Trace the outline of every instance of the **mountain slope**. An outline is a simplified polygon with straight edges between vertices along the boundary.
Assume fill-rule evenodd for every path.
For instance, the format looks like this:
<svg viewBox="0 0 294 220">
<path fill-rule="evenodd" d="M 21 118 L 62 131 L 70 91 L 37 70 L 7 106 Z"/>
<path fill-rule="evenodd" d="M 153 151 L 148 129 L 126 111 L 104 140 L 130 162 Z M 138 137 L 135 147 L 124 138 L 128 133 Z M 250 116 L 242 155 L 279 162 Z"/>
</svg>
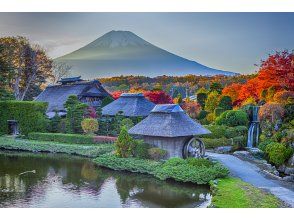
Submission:
<svg viewBox="0 0 294 220">
<path fill-rule="evenodd" d="M 57 62 L 64 62 L 72 66 L 72 71 L 73 75 L 80 75 L 84 78 L 105 77 L 109 76 L 128 75 L 132 74 L 137 75 L 155 76 L 160 75 L 184 75 L 188 74 L 207 75 L 215 75 L 219 74 L 230 75 L 235 73 L 210 68 L 196 62 L 183 58 L 155 46 L 139 37 L 133 33 L 128 31 L 111 31 L 85 46 L 71 53 L 56 59 Z"/>
</svg>

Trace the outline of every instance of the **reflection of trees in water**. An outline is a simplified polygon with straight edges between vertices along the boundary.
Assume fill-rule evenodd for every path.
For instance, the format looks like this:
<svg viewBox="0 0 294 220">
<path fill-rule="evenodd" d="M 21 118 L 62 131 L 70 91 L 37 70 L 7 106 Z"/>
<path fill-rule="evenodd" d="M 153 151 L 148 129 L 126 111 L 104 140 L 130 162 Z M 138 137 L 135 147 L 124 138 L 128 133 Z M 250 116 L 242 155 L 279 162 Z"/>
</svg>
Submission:
<svg viewBox="0 0 294 220">
<path fill-rule="evenodd" d="M 209 190 L 207 186 L 195 186 L 195 184 L 186 184 L 180 183 L 173 181 L 161 181 L 150 176 L 146 175 L 141 175 L 129 173 L 125 173 L 121 174 L 117 173 L 111 173 L 116 179 L 117 190 L 120 195 L 122 201 L 125 205 L 129 199 L 131 200 L 135 199 L 140 201 L 143 206 L 152 207 L 167 207 L 196 206 L 202 203 L 205 199 L 207 194 L 209 194 Z"/>
<path fill-rule="evenodd" d="M 10 205 L 22 200 L 27 204 L 33 199 L 38 200 L 42 198 L 48 188 L 53 184 L 59 184 L 65 191 L 73 191 L 77 194 L 84 193 L 88 193 L 92 195 L 98 195 L 105 176 L 100 169 L 95 168 L 93 164 L 87 159 L 83 159 L 78 157 L 55 154 L 37 154 L 29 153 L 1 152 L 0 155 L 0 198 L 0 207 Z M 19 175 L 22 172 L 36 170 L 36 173 L 30 173 L 30 172 Z"/>
</svg>

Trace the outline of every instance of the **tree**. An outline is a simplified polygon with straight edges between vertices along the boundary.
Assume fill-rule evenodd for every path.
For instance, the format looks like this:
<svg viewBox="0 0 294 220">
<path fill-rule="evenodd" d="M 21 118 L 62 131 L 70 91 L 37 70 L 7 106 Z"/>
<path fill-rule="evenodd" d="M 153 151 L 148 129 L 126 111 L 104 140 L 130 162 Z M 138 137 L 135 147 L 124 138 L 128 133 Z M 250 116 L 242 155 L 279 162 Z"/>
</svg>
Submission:
<svg viewBox="0 0 294 220">
<path fill-rule="evenodd" d="M 91 118 L 86 118 L 81 121 L 81 125 L 83 130 L 86 134 L 93 135 L 95 131 L 96 133 L 98 130 L 99 125 L 97 119 Z"/>
<path fill-rule="evenodd" d="M 64 106 L 67 112 L 66 117 L 66 129 L 67 133 L 82 133 L 83 131 L 81 125 L 81 121 L 83 120 L 83 116 L 88 105 L 85 104 L 80 102 L 77 97 L 76 95 L 70 95 L 67 100 L 64 104 Z"/>
<path fill-rule="evenodd" d="M 167 94 L 163 91 L 146 91 L 142 93 L 144 94 L 144 96 L 150 101 L 156 104 L 172 104 L 173 102 L 173 101 L 170 95 Z"/>
<path fill-rule="evenodd" d="M 212 82 L 210 86 L 210 90 L 212 91 L 216 91 L 220 94 L 221 93 L 223 88 L 221 84 L 218 82 Z"/>
<path fill-rule="evenodd" d="M 129 135 L 126 127 L 122 127 L 122 128 L 118 137 L 117 141 L 115 142 L 116 150 L 116 154 L 117 156 L 125 158 L 131 156 L 134 148 L 135 147 L 135 143 L 132 137 Z"/>
<path fill-rule="evenodd" d="M 111 95 L 115 101 L 117 99 L 121 96 L 122 92 L 120 91 L 114 91 L 116 92 L 112 92 Z"/>
<path fill-rule="evenodd" d="M 183 103 L 182 107 L 187 113 L 191 118 L 196 119 L 198 116 L 201 110 L 201 107 L 199 103 L 192 101 L 187 101 Z"/>
<path fill-rule="evenodd" d="M 114 101 L 114 98 L 110 97 L 112 96 L 108 96 L 104 98 L 103 99 L 101 105 L 101 107 L 103 107 L 109 104 Z"/>
<path fill-rule="evenodd" d="M 182 94 L 181 96 L 180 92 L 176 98 L 174 98 L 173 103 L 181 105 L 183 103 Z"/>
<path fill-rule="evenodd" d="M 212 91 L 214 92 L 209 93 L 207 98 L 205 102 L 205 110 L 211 113 L 213 113 L 216 107 L 218 106 L 219 102 L 219 96 L 220 96 L 218 92 L 216 91 Z"/>
<path fill-rule="evenodd" d="M 226 110 L 231 110 L 232 108 L 232 100 L 230 96 L 222 96 L 220 99 L 219 104 L 218 106 L 223 109 Z"/>
<path fill-rule="evenodd" d="M 289 91 L 283 90 L 284 91 L 280 91 L 276 93 L 275 94 L 273 98 L 274 102 L 275 102 L 279 103 L 283 105 L 292 104 L 294 103 L 294 93 L 293 91 Z"/>
<path fill-rule="evenodd" d="M 259 112 L 259 116 L 261 120 L 268 120 L 273 124 L 274 124 L 283 117 L 284 113 L 285 113 L 284 109 L 282 105 L 277 103 L 266 103 L 260 108 Z"/>
<path fill-rule="evenodd" d="M 207 98 L 208 94 L 207 96 L 207 93 L 198 93 L 197 96 L 197 101 L 201 106 L 204 110 L 205 107 L 205 102 Z"/>
<path fill-rule="evenodd" d="M 5 37 L 0 39 L 0 44 L 2 48 L 0 58 L 9 64 L 10 71 L 8 80 L 10 80 L 9 85 L 14 94 L 16 100 L 24 100 L 27 93 L 32 87 L 33 85 L 37 85 L 39 88 L 48 79 L 52 77 L 52 60 L 47 56 L 45 51 L 41 47 L 37 45 L 31 45 L 27 39 L 23 37 Z"/>
<path fill-rule="evenodd" d="M 232 83 L 232 84 L 226 87 L 222 90 L 222 94 L 226 96 L 230 96 L 232 100 L 232 102 L 234 102 L 238 99 L 240 88 L 241 90 L 242 84 L 236 83 Z"/>
<path fill-rule="evenodd" d="M 63 62 L 53 62 L 52 66 L 52 70 L 53 74 L 51 80 L 50 78 L 50 82 L 53 84 L 56 84 L 62 78 L 68 77 L 70 75 L 70 71 L 72 67 L 67 64 Z"/>
</svg>

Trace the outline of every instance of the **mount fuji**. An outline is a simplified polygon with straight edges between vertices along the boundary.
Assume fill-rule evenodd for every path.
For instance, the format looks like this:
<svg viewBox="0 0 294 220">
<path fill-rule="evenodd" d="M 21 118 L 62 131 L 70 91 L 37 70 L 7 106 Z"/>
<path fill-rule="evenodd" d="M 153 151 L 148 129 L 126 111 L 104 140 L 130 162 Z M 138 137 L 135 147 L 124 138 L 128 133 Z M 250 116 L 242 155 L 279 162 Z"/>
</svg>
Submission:
<svg viewBox="0 0 294 220">
<path fill-rule="evenodd" d="M 90 79 L 100 77 L 109 77 L 123 75 L 143 75 L 152 77 L 162 75 L 185 75 L 189 74 L 202 75 L 233 75 L 237 73 L 214 69 L 176 55 L 160 48 L 146 41 L 130 31 L 110 31 L 87 45 L 71 53 L 55 59 L 55 62 L 63 62 L 73 67 L 71 68 L 72 75 L 80 75 L 86 79 Z"/>
</svg>

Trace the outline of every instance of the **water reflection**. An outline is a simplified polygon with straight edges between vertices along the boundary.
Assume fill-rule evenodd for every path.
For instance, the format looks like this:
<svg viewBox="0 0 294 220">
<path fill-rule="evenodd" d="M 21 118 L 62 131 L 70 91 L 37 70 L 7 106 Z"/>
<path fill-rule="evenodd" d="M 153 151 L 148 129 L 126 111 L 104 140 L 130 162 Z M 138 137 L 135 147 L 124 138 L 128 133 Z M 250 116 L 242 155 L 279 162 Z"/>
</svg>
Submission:
<svg viewBox="0 0 294 220">
<path fill-rule="evenodd" d="M 170 182 L 161 181 L 146 175 L 141 175 L 124 172 L 119 172 L 98 168 L 88 159 L 57 154 L 42 154 L 3 152 L 0 152 L 0 207 L 201 207 L 206 204 L 209 197 L 209 188 L 202 186 L 197 186 L 190 184 L 182 184 L 170 181 Z"/>
</svg>

